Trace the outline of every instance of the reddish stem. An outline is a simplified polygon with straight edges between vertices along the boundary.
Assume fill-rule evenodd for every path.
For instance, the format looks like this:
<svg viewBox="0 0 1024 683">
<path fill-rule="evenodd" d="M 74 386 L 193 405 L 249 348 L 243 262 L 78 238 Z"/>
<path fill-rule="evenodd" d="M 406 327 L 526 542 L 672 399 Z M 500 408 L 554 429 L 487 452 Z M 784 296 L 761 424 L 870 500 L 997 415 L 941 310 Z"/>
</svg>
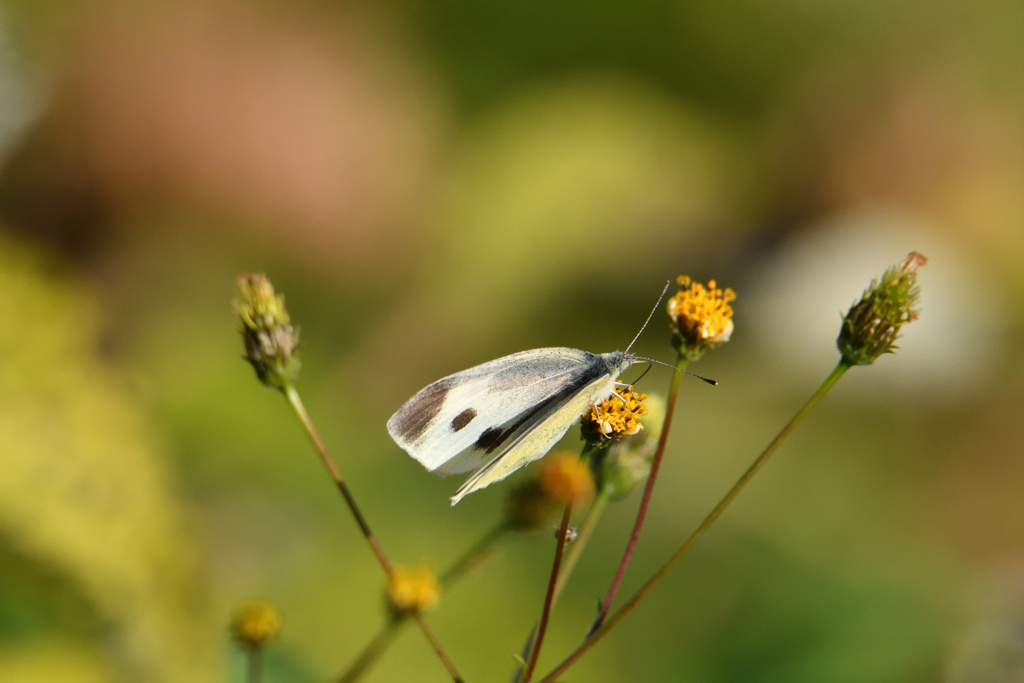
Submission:
<svg viewBox="0 0 1024 683">
<path fill-rule="evenodd" d="M 552 569 L 544 604 L 538 625 L 536 638 L 531 653 L 528 665 L 522 683 L 530 683 L 545 636 L 548 622 L 553 603 L 557 581 L 563 556 L 572 508 L 571 501 L 566 507 L 560 527 Z"/>
<path fill-rule="evenodd" d="M 601 605 L 597 618 L 586 634 L 589 639 L 601 626 L 619 589 L 631 559 L 647 514 L 650 501 L 660 468 L 667 442 L 680 384 L 688 360 L 681 354 L 677 357 L 676 365 L 677 369 L 673 374 L 661 433 L 655 453 L 653 457 L 651 467 L 632 532 L 609 590 Z"/>
</svg>

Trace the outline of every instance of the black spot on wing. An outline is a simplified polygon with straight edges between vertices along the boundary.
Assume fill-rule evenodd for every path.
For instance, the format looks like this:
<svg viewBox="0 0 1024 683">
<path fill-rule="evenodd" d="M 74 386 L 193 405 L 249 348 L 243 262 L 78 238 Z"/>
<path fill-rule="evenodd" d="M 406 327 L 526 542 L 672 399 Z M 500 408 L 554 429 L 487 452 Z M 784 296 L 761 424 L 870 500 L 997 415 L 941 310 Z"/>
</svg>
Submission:
<svg viewBox="0 0 1024 683">
<path fill-rule="evenodd" d="M 474 408 L 467 408 L 454 418 L 451 423 L 451 427 L 454 432 L 458 432 L 469 424 L 478 414 Z"/>
<path fill-rule="evenodd" d="M 528 421 L 554 404 L 559 403 L 565 398 L 579 390 L 576 386 L 562 392 L 535 406 L 518 416 L 512 423 L 505 427 L 492 427 L 485 430 L 478 439 L 475 444 L 478 449 L 484 450 L 487 454 L 491 454 L 499 448 L 520 428 Z"/>
<path fill-rule="evenodd" d="M 485 430 L 476 441 L 476 447 L 489 453 L 499 446 L 507 438 L 508 434 L 500 427 L 492 427 Z"/>
<path fill-rule="evenodd" d="M 450 388 L 449 381 L 442 380 L 430 385 L 422 390 L 402 407 L 394 417 L 394 423 L 398 436 L 410 442 L 415 441 L 432 423 L 442 408 Z"/>
</svg>

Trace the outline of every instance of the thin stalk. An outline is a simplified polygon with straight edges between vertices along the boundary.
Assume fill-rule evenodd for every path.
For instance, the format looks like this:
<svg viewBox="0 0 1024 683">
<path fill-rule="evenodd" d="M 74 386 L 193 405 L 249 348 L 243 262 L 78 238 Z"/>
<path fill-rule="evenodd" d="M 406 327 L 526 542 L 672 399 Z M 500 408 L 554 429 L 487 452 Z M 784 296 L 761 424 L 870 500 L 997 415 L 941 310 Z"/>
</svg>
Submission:
<svg viewBox="0 0 1024 683">
<path fill-rule="evenodd" d="M 588 510 L 579 528 L 577 539 L 572 543 L 568 552 L 563 559 L 562 566 L 555 585 L 552 603 L 552 610 L 557 602 L 593 532 L 609 500 L 609 494 L 602 489 L 597 495 Z M 534 625 L 521 651 L 524 662 L 529 655 L 537 634 L 538 624 Z M 517 666 L 510 683 L 519 683 L 522 677 L 523 671 L 522 666 Z"/>
<path fill-rule="evenodd" d="M 263 659 L 261 647 L 250 647 L 246 649 L 247 653 L 247 672 L 246 679 L 247 683 L 260 683 L 262 679 Z"/>
<path fill-rule="evenodd" d="M 310 418 L 294 386 L 288 384 L 283 391 L 300 422 L 331 475 L 368 543 L 387 576 L 391 577 L 393 569 L 344 480 L 338 468 L 331 457 Z M 441 645 L 421 615 L 417 613 L 415 617 L 428 641 L 454 681 L 458 683 L 462 683 L 462 679 Z"/>
<path fill-rule="evenodd" d="M 387 650 L 411 615 L 407 613 L 400 613 L 390 618 L 357 658 L 338 679 L 338 683 L 354 683 L 362 677 Z M 510 528 L 507 523 L 502 522 L 487 532 L 465 553 L 440 575 L 439 579 L 442 589 L 446 589 L 471 569 L 481 563 L 492 551 L 495 545 Z"/>
<path fill-rule="evenodd" d="M 579 528 L 576 540 L 572 543 L 564 559 L 561 571 L 556 582 L 553 599 L 557 602 L 585 548 L 609 500 L 609 494 L 601 490 L 595 498 Z"/>
<path fill-rule="evenodd" d="M 524 683 L 530 683 L 543 643 L 554 599 L 554 594 L 563 554 L 566 543 L 566 539 L 573 506 L 571 502 L 566 505 L 559 531 L 556 546 L 556 551 L 544 604 L 537 628 L 537 635 L 528 662 L 524 678 Z"/>
<path fill-rule="evenodd" d="M 651 469 L 647 480 L 634 525 L 622 558 L 607 594 L 602 602 L 596 619 L 588 632 L 588 637 L 599 629 L 619 589 L 631 559 L 647 514 L 650 501 L 656 482 L 667 443 L 675 407 L 681 382 L 688 360 L 683 354 L 678 353 L 675 365 L 677 369 L 673 372 L 666 407 L 662 429 L 656 450 L 652 460 Z"/>
<path fill-rule="evenodd" d="M 844 359 L 840 362 L 811 397 L 737 481 L 716 506 L 679 548 L 635 594 L 596 631 L 591 635 L 557 667 L 543 678 L 541 683 L 551 683 L 561 675 L 623 619 L 666 575 L 722 513 L 767 461 L 803 418 L 835 384 L 851 366 Z"/>
<path fill-rule="evenodd" d="M 457 560 L 446 570 L 440 574 L 439 579 L 442 588 L 446 588 L 484 561 L 491 553 L 497 543 L 511 528 L 507 522 L 502 521 L 486 533 Z"/>
<path fill-rule="evenodd" d="M 406 620 L 403 616 L 390 618 L 381 630 L 363 651 L 360 655 L 338 679 L 338 683 L 354 683 L 367 671 L 373 666 L 380 657 L 395 640 Z"/>
</svg>

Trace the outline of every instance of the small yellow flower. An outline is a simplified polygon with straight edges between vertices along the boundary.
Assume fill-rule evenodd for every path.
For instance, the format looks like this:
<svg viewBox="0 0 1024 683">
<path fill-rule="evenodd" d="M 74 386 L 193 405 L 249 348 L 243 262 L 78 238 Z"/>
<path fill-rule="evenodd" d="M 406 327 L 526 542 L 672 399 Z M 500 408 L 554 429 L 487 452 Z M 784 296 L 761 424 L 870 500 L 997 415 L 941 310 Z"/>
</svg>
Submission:
<svg viewBox="0 0 1024 683">
<path fill-rule="evenodd" d="M 259 379 L 267 386 L 280 389 L 293 382 L 298 373 L 300 365 L 297 353 L 299 334 L 291 325 L 289 316 L 284 304 L 284 296 L 275 294 L 273 286 L 263 274 L 244 274 L 237 279 L 238 295 L 234 303 L 234 307 L 242 322 L 242 333 L 247 359 L 253 366 Z"/>
<path fill-rule="evenodd" d="M 601 403 L 590 408 L 581 419 L 581 437 L 593 444 L 597 444 L 637 434 L 643 427 L 639 419 L 649 413 L 644 402 L 649 396 L 635 393 L 631 387 L 617 387 L 613 395 Z"/>
<path fill-rule="evenodd" d="M 690 360 L 696 360 L 708 349 L 713 348 L 728 341 L 734 329 L 733 310 L 729 303 L 736 299 L 736 294 L 731 288 L 719 289 L 715 281 L 711 280 L 706 287 L 700 283 L 694 282 L 687 276 L 680 276 L 677 281 L 681 288 L 667 303 L 673 334 L 673 344 L 677 350 Z"/>
<path fill-rule="evenodd" d="M 594 477 L 588 465 L 577 456 L 569 452 L 562 452 L 547 457 L 538 475 L 538 482 L 541 492 L 550 500 L 561 505 L 579 502 L 590 496 L 594 489 Z"/>
<path fill-rule="evenodd" d="M 413 567 L 401 566 L 395 567 L 388 581 L 388 599 L 392 610 L 398 614 L 421 612 L 433 608 L 440 598 L 441 586 L 432 568 L 425 564 L 421 564 Z"/>
<path fill-rule="evenodd" d="M 232 623 L 231 631 L 234 637 L 239 643 L 248 648 L 262 648 L 277 635 L 281 622 L 280 615 L 273 605 L 263 600 L 255 600 L 245 604 L 239 609 Z"/>
<path fill-rule="evenodd" d="M 665 401 L 658 396 L 653 396 L 644 400 L 649 412 L 645 417 L 649 427 L 636 434 L 622 439 L 612 444 L 604 455 L 595 459 L 594 467 L 596 474 L 599 488 L 613 500 L 618 500 L 627 496 L 637 484 L 645 480 L 649 474 L 653 457 L 663 424 L 665 409 Z"/>
</svg>

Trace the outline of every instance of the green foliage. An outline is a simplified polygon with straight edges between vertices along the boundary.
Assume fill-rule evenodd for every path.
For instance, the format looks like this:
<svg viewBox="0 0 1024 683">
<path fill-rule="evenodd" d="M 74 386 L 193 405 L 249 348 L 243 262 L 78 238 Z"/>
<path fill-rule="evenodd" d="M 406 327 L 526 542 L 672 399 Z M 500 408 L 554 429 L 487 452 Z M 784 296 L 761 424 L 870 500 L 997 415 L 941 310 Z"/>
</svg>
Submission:
<svg viewBox="0 0 1024 683">
<path fill-rule="evenodd" d="M 0 380 L 0 441 L 3 445 L 4 476 L 0 478 L 0 533 L 6 554 L 37 564 L 42 573 L 73 594 L 91 620 L 102 623 L 117 667 L 138 681 L 208 681 L 216 662 L 193 567 L 193 550 L 182 528 L 182 511 L 175 499 L 171 477 L 144 427 L 135 402 L 111 372 L 96 360 L 97 314 L 92 299 L 55 274 L 54 265 L 5 239 L 0 242 Z M 32 630 L 20 620 L 10 594 L 5 597 L 7 629 Z M 0 586 L 0 591 L 20 592 L 21 584 Z"/>
</svg>

